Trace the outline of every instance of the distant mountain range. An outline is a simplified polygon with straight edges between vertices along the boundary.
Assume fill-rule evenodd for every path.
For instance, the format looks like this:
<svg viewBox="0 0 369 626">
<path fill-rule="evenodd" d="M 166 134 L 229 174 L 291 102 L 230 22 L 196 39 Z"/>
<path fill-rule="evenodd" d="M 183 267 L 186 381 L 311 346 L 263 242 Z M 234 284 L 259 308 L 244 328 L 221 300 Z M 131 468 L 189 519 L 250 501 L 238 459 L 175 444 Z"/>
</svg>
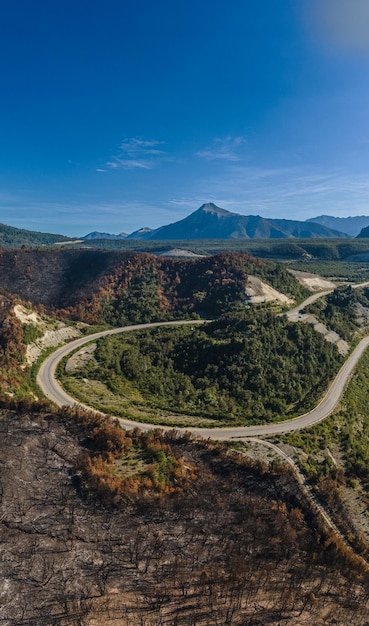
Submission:
<svg viewBox="0 0 369 626">
<path fill-rule="evenodd" d="M 127 236 L 126 239 L 155 240 L 183 240 L 206 239 L 254 239 L 258 238 L 273 239 L 300 238 L 343 238 L 351 236 L 344 232 L 330 228 L 313 220 L 303 222 L 294 220 L 264 218 L 260 216 L 246 216 L 231 212 L 221 208 L 212 203 L 207 203 L 185 218 L 172 224 L 166 225 L 156 229 L 142 228 Z M 122 239 L 122 235 L 112 235 L 108 238 Z M 96 239 L 99 233 L 94 233 Z M 84 238 L 91 238 L 91 234 Z M 106 238 L 103 234 L 100 238 Z"/>
<path fill-rule="evenodd" d="M 139 229 L 129 234 L 123 232 L 116 234 L 94 231 L 83 237 L 79 241 L 91 242 L 101 240 L 139 240 L 146 241 L 220 239 L 226 240 L 245 239 L 305 239 L 330 238 L 369 237 L 369 216 L 358 216 L 343 218 L 323 215 L 303 221 L 267 218 L 251 215 L 246 216 L 226 210 L 208 202 L 185 218 L 176 222 L 156 229 L 144 228 Z M 0 248 L 17 248 L 23 245 L 32 247 L 59 244 L 68 244 L 79 243 L 75 239 L 61 235 L 26 230 L 0 224 Z"/>
<path fill-rule="evenodd" d="M 90 233 L 83 237 L 84 240 L 107 239 L 114 240 L 120 240 L 128 238 L 126 233 L 114 234 L 104 233 L 96 231 L 94 231 Z"/>
<path fill-rule="evenodd" d="M 328 228 L 337 230 L 347 234 L 351 237 L 355 237 L 360 236 L 362 229 L 369 226 L 369 216 L 338 217 L 322 215 L 317 217 L 311 218 L 305 221 L 320 224 Z"/>
</svg>

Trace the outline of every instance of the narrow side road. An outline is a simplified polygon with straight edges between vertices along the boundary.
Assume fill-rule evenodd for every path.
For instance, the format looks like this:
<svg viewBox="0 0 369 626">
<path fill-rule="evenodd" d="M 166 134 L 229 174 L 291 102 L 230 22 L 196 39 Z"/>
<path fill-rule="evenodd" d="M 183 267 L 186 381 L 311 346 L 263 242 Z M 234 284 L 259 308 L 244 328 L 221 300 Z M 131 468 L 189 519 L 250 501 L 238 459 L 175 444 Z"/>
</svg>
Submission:
<svg viewBox="0 0 369 626">
<path fill-rule="evenodd" d="M 250 437 L 247 441 L 253 442 L 271 449 L 282 458 L 284 462 L 289 464 L 292 468 L 296 479 L 302 492 L 310 503 L 313 511 L 319 514 L 328 528 L 332 530 L 339 539 L 344 543 L 346 547 L 365 570 L 367 573 L 369 570 L 369 564 L 367 560 L 359 554 L 358 554 L 338 528 L 328 513 L 319 501 L 310 485 L 298 466 L 293 459 L 289 456 L 277 445 L 259 438 L 254 438 Z"/>
<path fill-rule="evenodd" d="M 320 291 L 313 294 L 306 299 L 301 303 L 295 307 L 282 314 L 287 316 L 287 319 L 291 319 L 293 321 L 297 321 L 299 315 L 303 309 L 317 300 L 333 292 L 333 288 L 324 291 Z"/>
</svg>

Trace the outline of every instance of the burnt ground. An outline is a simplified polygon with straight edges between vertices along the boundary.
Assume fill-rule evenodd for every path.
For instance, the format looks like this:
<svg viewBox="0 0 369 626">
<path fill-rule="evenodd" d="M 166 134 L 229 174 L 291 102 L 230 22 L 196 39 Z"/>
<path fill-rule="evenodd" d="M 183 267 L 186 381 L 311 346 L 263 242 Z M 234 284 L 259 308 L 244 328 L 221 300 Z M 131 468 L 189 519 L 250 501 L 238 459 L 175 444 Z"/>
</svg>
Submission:
<svg viewBox="0 0 369 626">
<path fill-rule="evenodd" d="M 90 493 L 85 490 L 75 475 L 74 466 L 82 445 L 68 428 L 67 417 L 62 414 L 2 409 L 0 423 L 1 506 L 0 511 L 0 624 L 6 626 L 102 625 L 143 626 L 166 625 L 191 626 L 292 624 L 368 624 L 369 585 L 304 509 L 292 476 L 280 467 L 269 470 L 261 464 L 247 463 L 206 442 L 172 438 L 173 450 L 187 462 L 197 467 L 197 477 L 184 491 L 162 496 L 149 493 L 128 497 L 114 509 L 107 509 Z"/>
</svg>

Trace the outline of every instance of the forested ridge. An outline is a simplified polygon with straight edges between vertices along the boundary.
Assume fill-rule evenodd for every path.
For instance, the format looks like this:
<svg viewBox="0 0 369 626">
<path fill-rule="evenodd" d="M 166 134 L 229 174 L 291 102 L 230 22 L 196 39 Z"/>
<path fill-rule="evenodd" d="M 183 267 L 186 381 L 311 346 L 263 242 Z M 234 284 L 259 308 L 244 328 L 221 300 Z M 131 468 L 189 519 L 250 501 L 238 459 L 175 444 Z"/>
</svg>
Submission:
<svg viewBox="0 0 369 626">
<path fill-rule="evenodd" d="M 193 315 L 216 316 L 232 307 L 245 304 L 245 287 L 248 275 L 256 275 L 276 289 L 297 300 L 302 300 L 308 293 L 283 266 L 253 258 L 246 253 L 225 253 L 193 260 L 164 258 L 144 253 L 113 252 L 88 250 L 19 250 L 15 251 L 1 250 L 0 255 L 0 280 L 3 289 L 37 306 L 43 306 L 59 315 L 92 323 L 106 323 L 116 325 L 132 322 L 141 322 Z"/>
<path fill-rule="evenodd" d="M 45 246 L 54 244 L 58 242 L 72 241 L 72 238 L 61 235 L 28 230 L 14 227 L 0 223 L 0 248 L 18 248 L 26 246 Z"/>
<path fill-rule="evenodd" d="M 225 253 L 195 260 L 175 259 L 166 259 L 147 254 L 129 254 L 116 259 L 114 270 L 102 276 L 89 300 L 85 300 L 80 292 L 78 301 L 60 312 L 65 314 L 92 322 L 105 322 L 118 326 L 130 323 L 141 323 L 194 315 L 215 317 L 228 310 L 245 304 L 245 289 L 248 275 L 256 275 L 287 295 L 299 301 L 308 293 L 283 266 L 253 258 L 246 253 Z M 79 285 L 89 284 L 89 279 L 84 280 L 84 274 L 90 271 L 90 259 L 85 257 L 86 267 L 82 266 L 78 274 L 77 295 L 79 291 Z"/>
</svg>

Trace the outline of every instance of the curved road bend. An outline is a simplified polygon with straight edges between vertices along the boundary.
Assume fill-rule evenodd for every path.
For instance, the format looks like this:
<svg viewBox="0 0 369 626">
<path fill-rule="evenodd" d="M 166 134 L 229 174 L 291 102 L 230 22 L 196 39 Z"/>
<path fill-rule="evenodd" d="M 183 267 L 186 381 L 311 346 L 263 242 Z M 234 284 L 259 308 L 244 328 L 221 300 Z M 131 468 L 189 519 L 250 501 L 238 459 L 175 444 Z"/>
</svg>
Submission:
<svg viewBox="0 0 369 626">
<path fill-rule="evenodd" d="M 331 287 L 330 289 L 322 291 L 317 292 L 313 294 L 303 301 L 302 303 L 291 309 L 290 309 L 282 314 L 287 316 L 287 318 L 293 317 L 300 313 L 307 306 L 311 304 L 317 300 L 329 294 L 335 290 Z"/>
<path fill-rule="evenodd" d="M 219 440 L 260 436 L 267 436 L 289 432 L 305 428 L 317 423 L 329 416 L 338 404 L 346 385 L 363 353 L 369 345 L 369 337 L 365 337 L 358 345 L 346 361 L 329 387 L 323 398 L 314 409 L 298 417 L 277 423 L 240 427 L 210 428 L 188 428 L 184 429 L 208 438 Z M 168 325 L 179 325 L 186 324 L 193 325 L 203 323 L 203 320 L 188 320 L 184 321 L 150 323 L 123 327 L 100 332 L 75 340 L 52 353 L 42 364 L 37 377 L 37 383 L 47 398 L 59 406 L 73 406 L 77 404 L 91 411 L 91 408 L 78 402 L 64 390 L 55 378 L 56 367 L 62 359 L 71 352 L 85 344 L 102 337 L 131 331 Z M 121 425 L 128 430 L 136 426 L 142 430 L 157 429 L 157 425 L 142 423 L 119 418 Z"/>
<path fill-rule="evenodd" d="M 281 314 L 286 315 L 288 320 L 294 321 L 298 321 L 302 311 L 309 305 L 316 301 L 316 300 L 328 295 L 334 291 L 334 288 L 330 288 L 330 289 L 322 291 L 316 292 L 310 296 L 300 304 L 293 308 Z M 357 289 L 369 286 L 369 281 L 365 281 L 367 282 L 352 284 L 354 283 L 347 283 L 347 286 L 351 286 L 353 289 Z"/>
<path fill-rule="evenodd" d="M 149 328 L 172 325 L 189 325 L 202 324 L 207 320 L 179 320 L 168 322 L 158 322 L 126 326 L 102 331 L 74 340 L 58 349 L 45 359 L 41 366 L 37 376 L 37 383 L 47 398 L 59 406 L 75 406 L 78 402 L 73 397 L 66 393 L 55 377 L 56 369 L 60 361 L 66 356 L 78 348 L 97 339 L 107 336 L 138 330 Z"/>
</svg>

